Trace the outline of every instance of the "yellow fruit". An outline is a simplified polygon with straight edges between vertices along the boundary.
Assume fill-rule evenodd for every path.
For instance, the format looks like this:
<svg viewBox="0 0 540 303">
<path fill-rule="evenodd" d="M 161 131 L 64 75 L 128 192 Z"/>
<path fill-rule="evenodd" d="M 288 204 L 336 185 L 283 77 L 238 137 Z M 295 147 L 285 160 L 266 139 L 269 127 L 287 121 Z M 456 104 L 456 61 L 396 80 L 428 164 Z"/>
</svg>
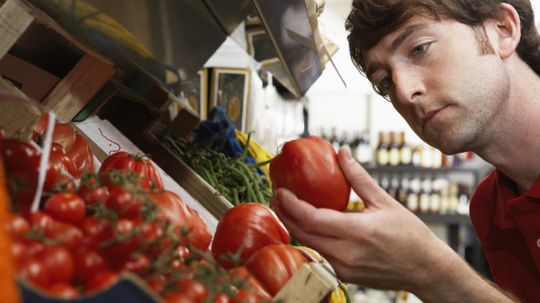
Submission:
<svg viewBox="0 0 540 303">
<path fill-rule="evenodd" d="M 347 287 L 344 285 L 342 284 L 334 290 L 331 294 L 330 298 L 329 303 L 346 303 L 347 301 L 347 296 L 345 292 L 346 290 L 347 292 Z"/>
</svg>

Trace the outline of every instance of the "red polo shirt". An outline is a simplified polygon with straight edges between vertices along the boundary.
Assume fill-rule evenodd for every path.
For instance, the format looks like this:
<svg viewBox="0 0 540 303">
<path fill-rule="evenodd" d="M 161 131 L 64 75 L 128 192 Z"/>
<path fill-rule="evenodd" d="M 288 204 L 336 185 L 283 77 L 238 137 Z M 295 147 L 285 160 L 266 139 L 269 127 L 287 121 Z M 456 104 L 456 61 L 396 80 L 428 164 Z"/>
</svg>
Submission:
<svg viewBox="0 0 540 303">
<path fill-rule="evenodd" d="M 540 302 L 540 176 L 535 182 L 533 186 L 525 193 L 521 195 L 517 194 L 515 183 L 498 170 L 494 170 L 479 185 L 471 200 L 470 211 L 471 219 L 481 242 L 486 256 L 490 266 L 494 281 L 503 289 L 512 293 L 524 302 Z"/>
</svg>

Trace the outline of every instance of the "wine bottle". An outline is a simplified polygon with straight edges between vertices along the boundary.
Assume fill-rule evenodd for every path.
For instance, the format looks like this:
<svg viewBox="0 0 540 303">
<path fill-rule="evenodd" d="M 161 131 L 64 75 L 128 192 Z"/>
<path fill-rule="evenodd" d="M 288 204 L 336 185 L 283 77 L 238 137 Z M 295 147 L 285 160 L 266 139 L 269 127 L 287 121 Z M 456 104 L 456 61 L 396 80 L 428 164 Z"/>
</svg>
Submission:
<svg viewBox="0 0 540 303">
<path fill-rule="evenodd" d="M 396 136 L 394 132 L 390 132 L 389 135 L 389 144 L 388 149 L 389 165 L 394 166 L 396 166 L 400 164 L 400 145 L 398 141 L 398 137 Z"/>
<path fill-rule="evenodd" d="M 399 133 L 399 139 L 398 141 L 400 145 L 399 149 L 400 151 L 400 164 L 403 165 L 407 166 L 412 164 L 412 150 L 405 140 L 405 134 L 403 131 Z"/>
<path fill-rule="evenodd" d="M 376 151 L 376 161 L 378 166 L 384 166 L 388 165 L 389 161 L 389 147 L 387 138 L 386 133 L 382 132 L 379 132 L 379 142 Z"/>
</svg>

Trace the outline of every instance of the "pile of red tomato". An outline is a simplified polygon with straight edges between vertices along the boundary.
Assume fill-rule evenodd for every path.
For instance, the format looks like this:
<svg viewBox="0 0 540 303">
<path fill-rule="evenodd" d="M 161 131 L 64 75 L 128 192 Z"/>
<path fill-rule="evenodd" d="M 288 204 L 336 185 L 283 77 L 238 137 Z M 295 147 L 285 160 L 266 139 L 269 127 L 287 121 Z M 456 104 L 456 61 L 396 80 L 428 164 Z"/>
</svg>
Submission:
<svg viewBox="0 0 540 303">
<path fill-rule="evenodd" d="M 254 203 L 242 205 L 230 213 L 240 212 L 241 216 L 229 221 L 229 214 L 220 223 L 213 246 L 214 257 L 208 252 L 212 237 L 204 221 L 199 214 L 184 203 L 176 193 L 164 189 L 162 180 L 146 156 L 136 156 L 121 152 L 109 156 L 102 164 L 98 172 L 94 171 L 94 157 L 87 143 L 68 125 L 57 123 L 56 127 L 39 210 L 31 213 L 30 208 L 36 190 L 41 154 L 39 145 L 47 120 L 46 116 L 38 124 L 33 143 L 4 138 L 0 139 L 0 148 L 5 167 L 14 213 L 6 227 L 13 239 L 11 250 L 15 258 L 20 279 L 53 297 L 71 299 L 111 287 L 119 278 L 120 273 L 126 271 L 136 274 L 168 302 L 264 302 L 270 300 L 306 259 L 296 250 L 288 246 L 289 238 L 287 232 L 269 209 Z M 283 261 L 294 260 L 291 264 L 279 267 L 283 272 L 271 275 L 267 266 L 276 266 L 267 261 L 281 255 Z"/>
</svg>

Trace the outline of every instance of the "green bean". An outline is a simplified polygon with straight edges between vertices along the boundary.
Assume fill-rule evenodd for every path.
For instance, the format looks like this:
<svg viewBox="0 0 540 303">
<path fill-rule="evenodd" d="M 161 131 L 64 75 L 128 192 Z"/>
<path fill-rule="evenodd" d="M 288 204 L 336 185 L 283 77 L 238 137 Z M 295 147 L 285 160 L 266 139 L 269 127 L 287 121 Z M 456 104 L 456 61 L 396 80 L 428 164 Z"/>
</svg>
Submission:
<svg viewBox="0 0 540 303">
<path fill-rule="evenodd" d="M 253 176 L 253 180 L 254 179 L 252 183 L 254 188 L 254 192 L 257 200 L 261 203 L 266 204 L 266 199 L 263 197 L 259 187 L 257 178 L 258 178 L 257 174 L 253 174 L 247 166 L 248 165 L 240 165 L 239 167 L 243 168 L 247 173 L 247 175 L 249 175 Z"/>
<path fill-rule="evenodd" d="M 238 193 L 236 189 L 234 187 L 232 190 L 233 197 L 233 201 L 232 201 L 234 205 L 238 205 L 240 202 L 238 197 Z"/>
<path fill-rule="evenodd" d="M 178 156 L 212 186 L 219 193 L 233 203 L 237 204 L 241 202 L 254 201 L 258 201 L 264 204 L 268 204 L 268 201 L 273 194 L 266 176 L 262 176 L 257 173 L 256 166 L 245 163 L 246 149 L 239 158 L 231 158 L 227 157 L 223 154 L 209 148 L 202 147 L 181 138 L 173 138 L 165 136 L 163 144 L 172 152 Z"/>
</svg>

